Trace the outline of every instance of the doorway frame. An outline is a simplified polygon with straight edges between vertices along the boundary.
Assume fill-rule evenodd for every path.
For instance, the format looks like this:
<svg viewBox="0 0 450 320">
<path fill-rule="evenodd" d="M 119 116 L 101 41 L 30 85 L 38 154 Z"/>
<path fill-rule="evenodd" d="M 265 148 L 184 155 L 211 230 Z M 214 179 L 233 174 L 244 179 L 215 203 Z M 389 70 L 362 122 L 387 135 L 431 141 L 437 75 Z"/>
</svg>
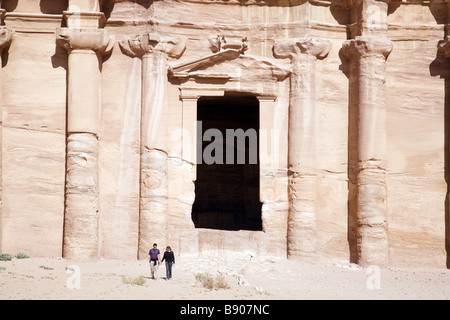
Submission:
<svg viewBox="0 0 450 320">
<path fill-rule="evenodd" d="M 220 133 L 222 134 L 222 158 L 220 163 L 215 165 L 214 171 L 207 171 L 211 173 L 220 171 L 219 167 L 227 166 L 229 164 L 238 165 L 241 171 L 243 164 L 252 164 L 252 173 L 257 174 L 256 179 L 252 179 L 252 182 L 247 182 L 240 185 L 239 192 L 243 206 L 246 207 L 246 203 L 254 205 L 258 202 L 258 210 L 252 211 L 250 219 L 247 215 L 250 212 L 245 211 L 234 210 L 234 223 L 222 227 L 214 222 L 198 227 L 198 221 L 195 217 L 202 214 L 199 212 L 194 213 L 195 204 L 197 200 L 204 199 L 200 192 L 196 192 L 197 188 L 201 185 L 197 179 L 194 186 L 195 194 L 195 199 L 192 214 L 192 218 L 197 229 L 207 229 L 237 231 L 243 230 L 252 231 L 262 231 L 262 203 L 260 200 L 260 161 L 259 157 L 260 111 L 260 102 L 254 94 L 245 94 L 227 95 L 223 96 L 216 97 L 212 100 L 202 102 L 208 108 L 203 110 L 213 110 L 215 107 L 215 102 L 219 103 L 222 107 L 220 114 L 222 118 L 214 120 L 220 123 L 225 119 L 231 119 L 236 120 L 242 124 L 238 125 L 230 123 L 226 128 L 221 126 Z M 243 130 L 244 134 L 247 134 L 247 130 L 255 130 L 257 147 L 252 153 L 249 149 L 251 141 L 245 142 L 244 163 L 240 164 L 235 162 L 236 158 L 242 158 L 234 152 L 236 147 L 236 141 L 234 137 L 232 141 L 233 147 L 233 162 L 229 163 L 228 147 L 227 143 L 223 144 L 224 141 L 228 140 L 228 129 L 235 130 Z M 203 134 L 209 129 L 218 129 L 207 125 L 203 124 L 196 127 L 203 132 L 197 132 L 196 146 L 197 164 L 197 175 L 203 171 L 199 168 L 210 167 L 211 163 L 206 165 L 203 158 L 204 154 L 204 146 Z M 247 103 L 251 105 L 252 126 L 248 126 L 250 123 L 238 121 L 240 115 L 230 113 L 230 106 L 234 111 L 242 110 L 248 107 Z M 211 97 L 201 96 L 197 101 L 197 121 L 208 121 L 199 115 L 200 105 L 200 101 Z M 251 194 L 251 199 L 244 196 L 243 191 L 246 185 L 250 186 L 254 190 Z M 247 225 L 247 223 L 255 218 L 259 221 L 254 220 L 254 224 Z M 239 102 L 239 106 L 238 110 L 231 107 Z M 249 163 L 255 156 L 257 163 Z M 213 183 L 222 184 L 220 178 Z M 250 99 L 243 103 L 239 98 Z M 211 210 L 210 213 L 214 212 L 219 214 L 220 211 Z M 208 173 L 206 181 L 211 181 Z M 239 199 L 236 194 L 232 199 Z M 230 102 L 224 106 L 224 101 Z M 237 218 L 236 214 L 239 215 L 242 219 Z M 204 183 L 205 175 L 201 182 Z M 250 170 L 250 168 L 246 168 L 244 171 Z M 226 183 L 232 183 L 233 180 Z"/>
<path fill-rule="evenodd" d="M 175 179 L 176 183 L 169 183 L 169 196 L 177 199 L 170 210 L 176 220 L 178 238 L 197 239 L 195 245 L 200 255 L 219 256 L 234 254 L 236 250 L 254 255 L 286 257 L 287 249 L 287 223 L 289 210 L 287 157 L 288 153 L 288 129 L 290 86 L 290 65 L 281 65 L 271 59 L 244 54 L 240 50 L 224 49 L 216 53 L 199 56 L 169 66 L 168 74 L 170 86 L 168 93 L 170 121 L 169 125 L 170 147 L 169 152 L 171 179 Z M 262 204 L 261 213 L 262 231 L 242 230 L 236 231 L 195 228 L 192 218 L 192 206 L 195 200 L 195 185 L 197 170 L 197 146 L 193 139 L 197 139 L 197 100 L 203 96 L 223 96 L 228 93 L 251 94 L 259 100 L 260 116 L 259 149 L 260 171 L 259 177 L 260 181 L 259 199 Z M 184 232 L 178 228 L 182 225 L 186 227 Z"/>
<path fill-rule="evenodd" d="M 282 168 L 287 168 L 287 126 L 280 128 L 276 126 L 275 110 L 278 100 L 276 95 L 255 95 L 259 103 L 259 135 L 260 141 L 258 153 L 260 163 L 259 182 L 259 200 L 262 204 L 261 214 L 262 226 L 262 231 L 265 232 L 271 227 L 270 217 L 271 213 L 267 205 L 277 198 L 277 193 L 281 191 L 283 187 L 280 183 L 271 178 L 269 173 L 280 175 L 284 173 L 277 172 Z M 183 86 L 180 89 L 180 99 L 182 103 L 182 130 L 181 155 L 183 159 L 193 165 L 191 176 L 192 181 L 196 181 L 197 169 L 197 105 L 199 97 L 224 97 L 226 92 L 236 92 L 252 94 L 252 92 L 248 92 L 237 90 L 234 87 L 228 88 L 214 86 L 198 88 L 199 87 Z M 286 196 L 287 198 L 287 171 L 286 173 Z"/>
</svg>

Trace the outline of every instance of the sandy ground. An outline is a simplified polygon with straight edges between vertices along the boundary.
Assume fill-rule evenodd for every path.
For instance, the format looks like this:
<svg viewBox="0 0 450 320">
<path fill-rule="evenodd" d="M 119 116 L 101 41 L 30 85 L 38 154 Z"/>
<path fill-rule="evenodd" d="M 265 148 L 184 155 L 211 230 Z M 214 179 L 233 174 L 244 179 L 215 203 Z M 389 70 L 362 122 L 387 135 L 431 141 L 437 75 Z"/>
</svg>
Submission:
<svg viewBox="0 0 450 320">
<path fill-rule="evenodd" d="M 173 270 L 173 279 L 165 281 L 165 267 L 160 267 L 158 280 L 151 279 L 148 261 L 118 261 L 104 260 L 92 263 L 70 261 L 60 258 L 42 258 L 14 259 L 10 261 L 0 261 L 0 300 L 32 299 L 44 300 L 51 299 L 164 299 L 198 300 L 205 299 L 216 300 L 223 299 L 232 300 L 249 299 L 262 300 L 323 299 L 450 299 L 450 269 L 393 269 L 362 268 L 345 262 L 333 264 L 309 264 L 280 259 L 276 260 L 261 259 L 250 256 L 236 260 L 220 260 L 208 261 L 200 258 L 192 260 L 179 258 Z M 214 276 L 222 274 L 228 285 L 228 289 L 207 289 L 195 279 L 198 273 L 208 273 Z M 142 285 L 124 283 L 123 276 L 130 278 L 143 276 L 145 281 Z"/>
</svg>

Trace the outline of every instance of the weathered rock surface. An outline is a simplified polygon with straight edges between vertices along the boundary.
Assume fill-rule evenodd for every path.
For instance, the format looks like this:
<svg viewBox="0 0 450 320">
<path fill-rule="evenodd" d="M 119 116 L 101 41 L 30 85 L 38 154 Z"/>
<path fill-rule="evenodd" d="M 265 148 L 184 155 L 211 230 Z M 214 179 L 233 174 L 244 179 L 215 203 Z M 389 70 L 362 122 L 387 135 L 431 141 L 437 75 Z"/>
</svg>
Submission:
<svg viewBox="0 0 450 320">
<path fill-rule="evenodd" d="M 0 36 L 3 67 L 0 74 L 1 140 L 1 181 L 0 252 L 26 252 L 34 256 L 67 256 L 78 259 L 101 258 L 124 259 L 147 258 L 148 247 L 155 241 L 161 248 L 169 244 L 178 254 L 209 254 L 224 256 L 238 252 L 272 256 L 331 261 L 349 259 L 362 265 L 445 265 L 449 240 L 447 188 L 448 170 L 448 122 L 444 111 L 448 100 L 449 52 L 444 30 L 450 20 L 446 3 L 355 1 L 243 1 L 231 0 L 137 1 L 125 0 L 95 1 L 80 0 L 60 1 L 2 0 L 0 4 L 5 11 Z M 224 97 L 255 96 L 259 104 L 259 199 L 261 207 L 261 230 L 235 231 L 195 228 L 191 209 L 196 199 L 197 163 L 197 102 L 203 97 Z"/>
</svg>

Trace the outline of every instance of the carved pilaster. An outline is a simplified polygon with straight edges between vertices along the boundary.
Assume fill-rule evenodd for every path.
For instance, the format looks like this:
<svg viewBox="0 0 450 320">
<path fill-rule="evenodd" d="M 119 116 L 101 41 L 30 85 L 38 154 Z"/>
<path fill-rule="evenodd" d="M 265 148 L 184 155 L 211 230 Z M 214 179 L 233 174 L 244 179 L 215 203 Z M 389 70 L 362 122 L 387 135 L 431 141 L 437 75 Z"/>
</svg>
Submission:
<svg viewBox="0 0 450 320">
<path fill-rule="evenodd" d="M 88 260 L 98 258 L 99 252 L 98 224 L 99 214 L 98 164 L 101 101 L 101 56 L 112 50 L 113 38 L 109 37 L 106 30 L 98 29 L 85 30 L 64 28 L 58 28 L 56 32 L 57 38 L 56 43 L 68 51 L 68 97 L 67 120 L 67 153 L 65 203 L 64 240 L 63 256 L 68 259 Z"/>
<path fill-rule="evenodd" d="M 140 259 L 146 259 L 153 243 L 166 243 L 166 229 L 168 214 L 168 203 L 167 152 L 168 148 L 167 141 L 167 129 L 168 125 L 166 111 L 166 89 L 168 78 L 168 68 L 167 61 L 169 57 L 178 58 L 182 55 L 185 49 L 185 39 L 162 37 L 155 34 L 147 34 L 125 39 L 119 43 L 123 53 L 131 57 L 142 59 L 142 85 L 141 108 L 141 153 L 140 182 L 139 249 L 138 254 Z"/>
<path fill-rule="evenodd" d="M 10 45 L 11 41 L 12 35 L 11 31 L 7 28 L 3 26 L 0 26 L 0 180 L 0 237 L 0 253 L 3 249 L 2 236 L 2 198 L 3 175 L 2 166 L 2 130 L 3 126 L 2 111 L 2 107 L 3 103 L 2 98 L 2 85 L 3 77 L 2 79 L 1 54 L 3 49 Z"/>
<path fill-rule="evenodd" d="M 445 27 L 445 35 L 443 41 L 439 41 L 438 48 L 438 56 L 443 55 L 447 60 L 442 71 L 441 71 L 444 75 L 445 80 L 444 89 L 445 94 L 444 117 L 444 125 L 445 129 L 444 133 L 445 163 L 444 167 L 445 171 L 445 179 L 447 184 L 447 188 L 445 206 L 445 239 L 446 261 L 446 267 L 450 270 L 450 116 L 450 78 L 448 75 L 450 53 L 450 2 L 447 2 L 447 24 Z"/>
<path fill-rule="evenodd" d="M 317 237 L 316 213 L 317 175 L 317 111 L 315 105 L 315 60 L 326 57 L 331 47 L 331 42 L 325 40 L 310 38 L 277 41 L 273 49 L 276 58 L 291 58 L 290 94 L 289 115 L 288 142 L 289 196 L 290 205 L 288 223 L 288 258 L 313 256 L 316 251 Z"/>
<path fill-rule="evenodd" d="M 386 265 L 388 261 L 386 184 L 385 180 L 387 152 L 386 127 L 385 61 L 392 49 L 392 43 L 385 38 L 366 36 L 347 41 L 343 44 L 343 54 L 350 60 L 349 111 L 349 179 L 350 183 L 349 202 L 349 237 L 351 245 L 351 259 L 359 264 L 364 266 L 373 264 L 380 265 Z"/>
</svg>

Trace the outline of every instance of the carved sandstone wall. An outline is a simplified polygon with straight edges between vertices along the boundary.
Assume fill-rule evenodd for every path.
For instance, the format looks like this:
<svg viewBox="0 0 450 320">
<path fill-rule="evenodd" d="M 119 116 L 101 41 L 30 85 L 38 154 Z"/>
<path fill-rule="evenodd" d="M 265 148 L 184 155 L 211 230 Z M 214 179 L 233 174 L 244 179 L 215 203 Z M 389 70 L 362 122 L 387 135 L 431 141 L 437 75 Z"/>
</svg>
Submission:
<svg viewBox="0 0 450 320">
<path fill-rule="evenodd" d="M 446 119 L 448 57 L 446 27 L 450 20 L 446 1 L 320 1 L 186 0 L 182 1 L 80 0 L 60 1 L 2 0 L 0 97 L 1 117 L 1 185 L 0 252 L 24 251 L 33 256 L 62 256 L 72 259 L 144 259 L 151 244 L 171 245 L 175 252 L 185 255 L 210 253 L 221 257 L 233 252 L 294 258 L 310 261 L 339 261 L 347 259 L 360 264 L 446 266 L 448 234 L 447 178 L 448 126 Z M 195 197 L 197 100 L 205 96 L 218 97 L 231 94 L 255 95 L 260 105 L 260 131 L 268 135 L 260 152 L 260 201 L 262 205 L 262 231 L 229 231 L 195 228 L 190 215 Z"/>
</svg>

